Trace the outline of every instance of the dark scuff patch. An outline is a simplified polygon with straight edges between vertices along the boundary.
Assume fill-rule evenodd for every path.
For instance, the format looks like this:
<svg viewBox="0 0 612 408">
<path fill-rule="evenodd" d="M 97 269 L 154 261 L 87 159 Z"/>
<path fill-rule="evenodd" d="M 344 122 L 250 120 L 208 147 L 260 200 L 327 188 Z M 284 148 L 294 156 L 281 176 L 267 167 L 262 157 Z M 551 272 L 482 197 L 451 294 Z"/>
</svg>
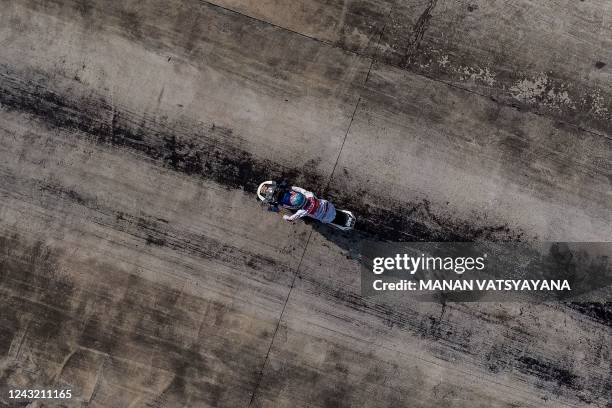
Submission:
<svg viewBox="0 0 612 408">
<path fill-rule="evenodd" d="M 337 44 L 340 48 L 360 53 L 369 53 L 374 52 L 368 47 L 373 40 L 383 29 L 385 22 L 386 11 L 384 6 L 376 2 L 362 1 L 356 2 L 348 2 L 341 5 L 345 7 L 343 23 L 339 30 Z"/>
<path fill-rule="evenodd" d="M 164 246 L 165 244 L 165 240 L 154 236 L 148 235 L 147 235 L 146 239 L 146 243 L 147 245 Z"/>
<path fill-rule="evenodd" d="M 497 373 L 502 372 L 506 370 L 509 364 L 507 360 L 508 352 L 504 343 L 500 344 L 494 343 L 489 351 L 485 354 L 485 364 L 489 371 L 493 373 Z"/>
<path fill-rule="evenodd" d="M 606 66 L 606 63 L 605 63 L 601 61 L 597 61 L 595 64 L 595 66 L 597 69 L 601 69 Z"/>
<path fill-rule="evenodd" d="M 566 304 L 571 308 L 582 314 L 587 316 L 598 322 L 606 325 L 612 328 L 612 302 L 601 303 L 595 302 L 571 302 Z"/>
<path fill-rule="evenodd" d="M 72 299 L 78 293 L 75 283 L 59 266 L 62 253 L 49 247 L 40 241 L 33 242 L 24 240 L 17 233 L 9 236 L 0 236 L 0 285 L 3 294 L 0 298 L 0 308 L 2 316 L 0 323 L 3 334 L 0 339 L 5 344 L 20 342 L 17 360 L 32 357 L 32 348 L 43 350 L 49 360 L 54 361 L 62 356 L 69 349 L 62 341 L 74 327 L 73 305 Z M 53 384 L 53 378 L 49 375 L 50 371 L 25 373 L 19 369 L 13 369 L 10 364 L 0 367 L 0 383 L 17 385 L 23 379 L 23 375 L 31 379 L 38 377 L 31 384 Z"/>
<path fill-rule="evenodd" d="M 13 337 L 15 334 L 9 326 L 15 325 L 14 323 L 10 325 L 2 321 L 4 319 L 0 317 L 0 328 L 3 328 L 0 332 L 0 359 L 5 358 L 9 351 L 12 343 Z"/>
<path fill-rule="evenodd" d="M 47 184 L 40 187 L 40 191 L 52 194 L 56 196 L 61 197 L 82 205 L 86 205 L 92 202 L 91 198 L 85 197 L 81 194 L 71 189 L 67 189 L 62 187 L 58 185 Z"/>
<path fill-rule="evenodd" d="M 567 369 L 558 367 L 552 362 L 545 362 L 532 357 L 522 356 L 517 359 L 519 364 L 515 367 L 522 372 L 531 375 L 535 375 L 539 378 L 545 381 L 557 383 L 560 386 L 564 386 L 576 390 L 581 390 L 582 388 L 577 382 L 577 376 Z"/>
<path fill-rule="evenodd" d="M 75 291 L 74 285 L 68 276 L 62 273 L 58 265 L 59 254 L 40 241 L 33 243 L 25 243 L 18 235 L 14 234 L 10 237 L 0 236 L 0 282 L 4 282 L 6 286 L 10 286 L 12 296 L 19 299 L 32 299 L 42 304 L 50 305 L 56 308 L 47 312 L 56 315 L 58 321 L 68 317 L 56 310 L 71 308 L 68 299 Z M 40 328 L 47 336 L 54 337 L 59 333 L 57 325 L 46 325 Z M 33 305 L 34 310 L 41 307 Z"/>
<path fill-rule="evenodd" d="M 458 242 L 480 240 L 498 240 L 520 242 L 525 240 L 525 234 L 520 231 L 516 231 L 507 225 L 478 226 L 472 221 L 463 221 L 457 220 L 437 214 L 432 210 L 430 202 L 426 200 L 406 202 L 400 202 L 386 199 L 378 205 L 370 204 L 376 201 L 376 197 L 371 197 L 364 191 L 350 193 L 345 191 L 332 189 L 325 195 L 339 208 L 348 208 L 355 211 L 359 215 L 356 229 L 378 239 L 398 242 L 413 241 L 446 242 Z"/>
<path fill-rule="evenodd" d="M 433 10 L 436 6 L 438 0 L 430 0 L 427 6 L 414 25 L 413 30 L 406 49 L 405 54 L 401 63 L 400 66 L 407 67 L 413 54 L 419 50 L 421 42 L 426 31 L 429 26 Z"/>
<path fill-rule="evenodd" d="M 205 128 L 193 126 L 183 123 L 159 123 L 157 119 L 120 111 L 89 90 L 81 92 L 88 97 L 66 97 L 49 89 L 42 73 L 37 81 L 24 81 L 10 73 L 1 73 L 0 102 L 5 108 L 34 115 L 50 126 L 85 133 L 98 143 L 136 152 L 168 168 L 186 175 L 200 177 L 219 183 L 227 188 L 240 189 L 253 194 L 261 180 L 285 178 L 296 184 L 305 186 L 314 191 L 321 191 L 325 183 L 324 176 L 316 171 L 290 167 L 264 159 L 258 159 L 251 153 L 236 146 L 236 135 L 228 135 L 227 129 L 213 126 Z M 523 233 L 514 232 L 507 226 L 490 226 L 478 227 L 471 221 L 457 221 L 434 214 L 427 201 L 413 203 L 387 202 L 373 206 L 362 192 L 347 192 L 331 191 L 329 196 L 340 208 L 345 207 L 355 211 L 359 220 L 356 229 L 378 239 L 398 241 L 466 241 L 480 239 L 521 240 Z M 72 197 L 78 202 L 83 199 L 70 191 L 62 191 L 63 196 Z"/>
</svg>

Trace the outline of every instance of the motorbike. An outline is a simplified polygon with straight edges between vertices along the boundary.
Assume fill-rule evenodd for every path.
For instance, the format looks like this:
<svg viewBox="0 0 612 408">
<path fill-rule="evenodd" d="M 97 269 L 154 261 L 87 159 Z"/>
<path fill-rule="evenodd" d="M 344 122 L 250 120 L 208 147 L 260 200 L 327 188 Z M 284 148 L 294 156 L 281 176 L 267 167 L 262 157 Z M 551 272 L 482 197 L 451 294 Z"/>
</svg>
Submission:
<svg viewBox="0 0 612 408">
<path fill-rule="evenodd" d="M 329 225 L 343 231 L 349 231 L 353 229 L 357 219 L 351 211 L 336 208 L 336 215 L 334 219 Z M 280 188 L 282 188 L 279 184 L 274 181 L 264 181 L 257 189 L 257 198 L 264 203 L 268 204 L 273 202 L 276 191 Z M 293 211 L 287 208 L 286 211 Z"/>
</svg>

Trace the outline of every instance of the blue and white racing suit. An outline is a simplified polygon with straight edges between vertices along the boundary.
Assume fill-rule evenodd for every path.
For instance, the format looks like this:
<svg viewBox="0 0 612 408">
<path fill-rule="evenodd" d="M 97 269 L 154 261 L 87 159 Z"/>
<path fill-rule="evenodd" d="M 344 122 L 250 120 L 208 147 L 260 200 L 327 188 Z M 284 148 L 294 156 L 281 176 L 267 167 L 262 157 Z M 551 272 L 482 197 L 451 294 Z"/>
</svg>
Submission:
<svg viewBox="0 0 612 408">
<path fill-rule="evenodd" d="M 284 215 L 283 218 L 288 221 L 292 221 L 306 216 L 317 220 L 323 223 L 329 223 L 333 221 L 336 215 L 336 210 L 332 203 L 326 200 L 317 198 L 313 193 L 299 187 L 293 186 L 290 188 L 296 192 L 303 194 L 305 197 L 305 202 L 292 216 Z"/>
</svg>

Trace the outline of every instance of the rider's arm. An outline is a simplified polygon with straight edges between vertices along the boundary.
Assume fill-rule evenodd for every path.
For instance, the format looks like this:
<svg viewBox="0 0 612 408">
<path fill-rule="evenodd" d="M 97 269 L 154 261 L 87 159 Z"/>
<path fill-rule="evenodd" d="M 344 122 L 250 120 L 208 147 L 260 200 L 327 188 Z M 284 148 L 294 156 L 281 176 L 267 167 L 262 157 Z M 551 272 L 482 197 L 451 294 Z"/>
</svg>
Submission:
<svg viewBox="0 0 612 408">
<path fill-rule="evenodd" d="M 302 188 L 296 186 L 292 186 L 291 189 L 302 194 L 307 198 L 314 197 L 314 195 L 313 193 Z"/>
<path fill-rule="evenodd" d="M 305 216 L 307 213 L 307 211 L 305 210 L 300 209 L 292 215 L 291 216 L 287 215 L 284 215 L 283 218 L 284 219 L 288 221 L 293 221 L 300 218 Z"/>
</svg>

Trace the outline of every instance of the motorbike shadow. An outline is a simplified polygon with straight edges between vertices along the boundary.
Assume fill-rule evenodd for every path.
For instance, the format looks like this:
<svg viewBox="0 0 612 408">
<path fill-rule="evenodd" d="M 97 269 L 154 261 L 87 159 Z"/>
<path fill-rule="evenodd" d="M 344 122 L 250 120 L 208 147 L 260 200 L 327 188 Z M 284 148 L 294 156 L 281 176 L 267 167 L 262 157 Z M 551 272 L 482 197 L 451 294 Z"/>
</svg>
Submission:
<svg viewBox="0 0 612 408">
<path fill-rule="evenodd" d="M 355 229 L 348 231 L 344 231 L 336 228 L 328 224 L 324 224 L 308 217 L 303 217 L 297 222 L 303 222 L 312 228 L 315 233 L 317 233 L 343 251 L 348 259 L 353 259 L 357 260 L 361 259 L 361 249 L 362 245 L 365 241 L 372 240 L 372 236 L 370 235 Z M 296 212 L 285 208 L 281 208 L 279 212 L 282 214 L 292 215 Z"/>
<path fill-rule="evenodd" d="M 313 231 L 323 237 L 329 242 L 333 244 L 345 252 L 348 259 L 360 259 L 361 246 L 368 238 L 368 236 L 356 230 L 347 231 L 343 231 L 326 224 L 304 217 L 302 220 L 313 229 Z"/>
</svg>

